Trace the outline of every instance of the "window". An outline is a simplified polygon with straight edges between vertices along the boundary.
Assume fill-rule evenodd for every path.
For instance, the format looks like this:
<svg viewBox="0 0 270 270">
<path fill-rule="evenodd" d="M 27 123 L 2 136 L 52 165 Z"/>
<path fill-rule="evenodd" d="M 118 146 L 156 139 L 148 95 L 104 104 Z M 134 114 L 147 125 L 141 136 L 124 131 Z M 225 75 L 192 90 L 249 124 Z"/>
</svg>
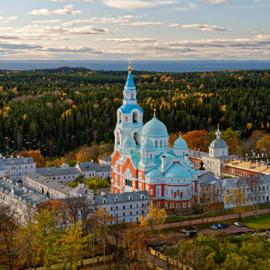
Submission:
<svg viewBox="0 0 270 270">
<path fill-rule="evenodd" d="M 132 205 L 130 205 L 130 210 L 132 207 Z"/>
<path fill-rule="evenodd" d="M 140 142 L 140 138 L 139 133 L 135 132 L 134 135 L 134 139 L 137 146 Z"/>
<path fill-rule="evenodd" d="M 123 209 L 125 209 L 125 205 L 123 205 Z"/>
<path fill-rule="evenodd" d="M 133 122 L 133 123 L 137 123 L 138 121 L 138 116 L 137 112 L 133 112 L 132 116 Z"/>
</svg>

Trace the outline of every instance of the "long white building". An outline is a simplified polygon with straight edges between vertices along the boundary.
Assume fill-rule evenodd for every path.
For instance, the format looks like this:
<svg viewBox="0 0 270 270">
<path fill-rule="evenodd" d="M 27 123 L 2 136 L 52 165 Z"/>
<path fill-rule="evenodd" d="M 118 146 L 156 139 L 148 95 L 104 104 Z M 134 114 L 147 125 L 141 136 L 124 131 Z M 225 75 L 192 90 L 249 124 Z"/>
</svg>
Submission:
<svg viewBox="0 0 270 270">
<path fill-rule="evenodd" d="M 243 201 L 240 203 L 243 205 L 249 205 L 269 203 L 270 199 L 270 175 L 258 175 L 258 180 L 254 180 L 249 177 L 242 178 L 238 177 L 223 179 L 219 179 L 208 173 L 199 178 L 200 183 L 201 197 L 208 198 L 208 203 L 215 203 L 220 202 L 224 203 L 224 208 L 232 208 L 236 206 L 235 202 L 232 200 L 229 202 L 226 198 L 231 195 L 232 196 L 235 190 L 239 190 L 243 196 Z"/>
<path fill-rule="evenodd" d="M 25 176 L 29 174 L 34 172 L 36 169 L 36 164 L 33 159 L 32 157 L 22 157 L 16 156 L 18 157 L 2 157 L 0 160 L 0 169 L 7 170 L 9 174 L 10 179 L 16 182 L 21 182 Z"/>
<path fill-rule="evenodd" d="M 84 187 L 84 184 L 79 184 L 78 188 L 74 188 L 64 185 L 61 181 L 61 180 L 58 181 L 49 177 L 43 176 L 39 174 L 35 173 L 33 173 L 28 175 L 24 178 L 23 185 L 32 189 L 42 194 L 45 194 L 48 198 L 55 199 L 63 199 L 69 197 L 76 197 L 85 196 L 90 199 L 88 200 L 93 200 L 93 191 Z"/>
<path fill-rule="evenodd" d="M 94 201 L 95 203 L 95 208 L 102 208 L 106 209 L 113 219 L 113 224 L 122 223 L 129 223 L 134 222 L 132 223 L 139 222 L 140 216 L 146 216 L 150 205 L 150 198 L 147 191 L 139 191 L 137 192 L 127 192 L 115 194 L 105 194 L 96 196 Z"/>
<path fill-rule="evenodd" d="M 49 199 L 43 194 L 35 191 L 35 190 L 25 187 L 18 183 L 15 184 L 12 180 L 6 179 L 0 179 L 0 204 L 8 205 L 15 212 L 15 216 L 19 223 L 24 223 L 30 218 L 36 210 L 37 205 Z"/>
</svg>

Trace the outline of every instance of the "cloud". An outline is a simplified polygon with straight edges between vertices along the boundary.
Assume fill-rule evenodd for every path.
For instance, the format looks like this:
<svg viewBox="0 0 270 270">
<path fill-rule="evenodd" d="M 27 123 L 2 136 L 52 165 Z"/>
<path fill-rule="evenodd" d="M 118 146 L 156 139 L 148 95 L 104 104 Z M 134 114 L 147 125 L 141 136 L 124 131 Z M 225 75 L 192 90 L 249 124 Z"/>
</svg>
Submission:
<svg viewBox="0 0 270 270">
<path fill-rule="evenodd" d="M 6 39 L 18 39 L 27 41 L 42 40 L 47 42 L 52 41 L 56 41 L 60 42 L 63 40 L 67 40 L 73 37 L 71 35 L 86 35 L 105 34 L 109 33 L 108 29 L 99 27 L 92 26 L 72 27 L 63 27 L 62 25 L 52 24 L 30 24 L 20 27 L 0 27 L 0 35 L 2 38 L 2 40 Z"/>
<path fill-rule="evenodd" d="M 85 35 L 96 34 L 102 34 L 110 32 L 107 29 L 103 28 L 99 28 L 91 26 L 86 26 L 84 27 L 80 27 L 68 29 L 69 28 L 63 28 L 63 32 L 67 33 L 68 34 L 81 34 Z"/>
<path fill-rule="evenodd" d="M 39 20 L 33 21 L 33 24 L 59 24 L 63 22 L 59 19 L 52 19 L 50 20 Z"/>
<path fill-rule="evenodd" d="M 152 43 L 157 41 L 156 39 L 148 38 L 112 38 L 110 39 L 99 39 L 102 41 L 114 42 L 121 43 L 150 43 L 148 42 Z"/>
<path fill-rule="evenodd" d="M 42 16 L 55 15 L 72 15 L 81 14 L 81 10 L 74 9 L 73 5 L 67 5 L 60 9 L 50 10 L 46 8 L 36 9 L 32 10 L 30 13 L 32 15 L 37 16 L 44 15 Z"/>
<path fill-rule="evenodd" d="M 102 54 L 103 52 L 102 50 L 94 49 L 95 48 L 83 47 L 71 47 L 65 46 L 67 47 L 62 47 L 52 48 L 54 47 L 49 48 L 45 48 L 42 50 L 49 52 L 55 53 L 59 53 L 70 54 L 70 53 L 75 54 L 73 53 L 80 54 Z"/>
<path fill-rule="evenodd" d="M 52 14 L 52 11 L 49 10 L 45 8 L 41 8 L 43 9 L 35 9 L 30 12 L 30 14 L 35 16 L 44 15 L 48 15 Z"/>
<path fill-rule="evenodd" d="M 74 5 L 68 5 L 64 7 L 65 8 L 53 10 L 53 13 L 59 15 L 70 15 L 81 14 L 81 11 L 79 10 L 74 9 L 73 6 Z"/>
<path fill-rule="evenodd" d="M 129 0 L 103 0 L 103 3 L 108 6 L 112 8 L 120 9 L 129 10 L 146 9 L 159 7 L 164 6 L 170 6 L 175 4 L 179 1 L 175 0 Z"/>
<path fill-rule="evenodd" d="M 0 40 L 17 40 L 20 39 L 16 36 L 6 35 L 0 35 Z"/>
<path fill-rule="evenodd" d="M 218 31 L 227 31 L 227 29 L 226 28 L 214 25 L 202 24 L 189 24 L 185 25 L 177 24 L 171 24 L 168 26 L 173 27 L 185 29 L 190 29 L 202 31 L 211 31 L 209 32 Z"/>
<path fill-rule="evenodd" d="M 89 3 L 94 2 L 94 0 L 49 0 L 50 2 L 63 3 L 76 3 L 80 2 Z"/>
<path fill-rule="evenodd" d="M 8 17 L 0 16 L 0 23 L 9 23 L 9 22 L 17 20 L 19 18 L 16 16 L 10 16 Z"/>
<path fill-rule="evenodd" d="M 35 49 L 39 49 L 43 47 L 39 45 L 26 44 L 22 44 L 6 43 L 1 43 L 0 41 L 0 49 L 17 50 L 24 50 Z"/>
<path fill-rule="evenodd" d="M 132 22 L 127 25 L 134 26 L 152 26 L 159 25 L 163 25 L 163 23 L 158 21 L 135 21 L 137 22 Z"/>
<path fill-rule="evenodd" d="M 169 43 L 167 44 L 170 46 L 183 46 L 193 48 L 237 48 L 241 49 L 250 48 L 255 48 L 255 47 L 259 48 L 266 49 L 265 46 L 270 46 L 270 35 L 258 35 L 252 38 L 247 38 L 225 39 L 210 39 L 198 40 L 188 41 L 188 40 Z"/>
<path fill-rule="evenodd" d="M 124 16 L 112 17 L 94 17 L 87 19 L 79 19 L 67 21 L 66 21 L 61 24 L 65 27 L 68 27 L 77 25 L 82 24 L 89 24 L 87 23 L 94 24 L 116 25 L 118 26 L 148 26 L 161 25 L 164 23 L 157 21 L 137 21 L 138 18 L 134 16 L 128 15 Z"/>
<path fill-rule="evenodd" d="M 206 2 L 208 4 L 223 4 L 230 1 L 226 0 L 206 0 L 203 2 Z"/>
<path fill-rule="evenodd" d="M 251 38 L 219 39 L 209 39 L 187 40 L 172 42 L 161 42 L 157 41 L 149 42 L 133 42 L 130 40 L 115 39 L 113 40 L 109 39 L 107 41 L 116 42 L 117 46 L 110 45 L 112 49 L 104 51 L 104 55 L 110 57 L 115 57 L 130 56 L 137 57 L 141 59 L 220 59 L 270 59 L 270 34 L 265 34 L 263 35 L 258 35 Z"/>
</svg>

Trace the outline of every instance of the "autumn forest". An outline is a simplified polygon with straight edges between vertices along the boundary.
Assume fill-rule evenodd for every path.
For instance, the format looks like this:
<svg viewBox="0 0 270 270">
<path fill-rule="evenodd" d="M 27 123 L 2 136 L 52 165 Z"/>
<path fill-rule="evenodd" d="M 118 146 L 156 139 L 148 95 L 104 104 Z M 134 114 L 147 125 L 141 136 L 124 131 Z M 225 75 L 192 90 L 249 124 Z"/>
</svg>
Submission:
<svg viewBox="0 0 270 270">
<path fill-rule="evenodd" d="M 0 71 L 0 153 L 13 153 L 19 151 L 33 149 L 40 149 L 43 155 L 49 157 L 61 156 L 84 145 L 90 146 L 112 144 L 113 140 L 113 131 L 116 120 L 116 111 L 122 101 L 122 92 L 126 77 L 126 72 L 99 72 L 83 69 L 61 68 L 54 70 L 14 71 Z M 200 130 L 206 139 L 199 147 L 203 149 L 207 147 L 207 142 L 213 138 L 215 128 L 219 122 L 224 132 L 232 151 L 242 152 L 247 148 L 256 148 L 266 152 L 270 147 L 270 137 L 268 133 L 270 129 L 270 71 L 233 71 L 227 72 L 192 73 L 168 73 L 134 72 L 138 93 L 138 100 L 144 110 L 144 122 L 150 119 L 156 107 L 158 116 L 167 126 L 171 134 L 192 132 Z M 253 138 L 252 145 L 244 143 L 239 150 L 240 142 L 245 141 Z"/>
</svg>

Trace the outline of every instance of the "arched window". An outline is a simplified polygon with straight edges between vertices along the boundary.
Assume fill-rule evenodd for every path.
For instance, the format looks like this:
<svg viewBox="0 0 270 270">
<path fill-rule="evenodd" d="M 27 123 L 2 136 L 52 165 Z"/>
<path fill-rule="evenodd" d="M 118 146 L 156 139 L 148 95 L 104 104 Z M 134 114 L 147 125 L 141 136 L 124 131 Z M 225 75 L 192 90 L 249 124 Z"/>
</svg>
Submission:
<svg viewBox="0 0 270 270">
<path fill-rule="evenodd" d="M 160 141 L 160 147 L 162 147 L 163 146 L 162 141 L 161 139 Z"/>
<path fill-rule="evenodd" d="M 137 112 L 133 112 L 132 116 L 133 122 L 133 123 L 137 123 L 138 121 L 138 116 Z"/>
<path fill-rule="evenodd" d="M 120 145 L 120 134 L 118 131 L 116 134 L 116 144 L 119 145 Z"/>
<path fill-rule="evenodd" d="M 121 123 L 122 121 L 122 114 L 123 113 L 119 112 L 118 117 L 118 122 Z"/>
<path fill-rule="evenodd" d="M 158 142 L 159 141 L 155 140 L 155 147 L 158 147 Z"/>
<path fill-rule="evenodd" d="M 134 133 L 134 139 L 136 143 L 136 145 L 140 144 L 140 138 L 139 133 L 135 132 L 137 133 Z"/>
</svg>

